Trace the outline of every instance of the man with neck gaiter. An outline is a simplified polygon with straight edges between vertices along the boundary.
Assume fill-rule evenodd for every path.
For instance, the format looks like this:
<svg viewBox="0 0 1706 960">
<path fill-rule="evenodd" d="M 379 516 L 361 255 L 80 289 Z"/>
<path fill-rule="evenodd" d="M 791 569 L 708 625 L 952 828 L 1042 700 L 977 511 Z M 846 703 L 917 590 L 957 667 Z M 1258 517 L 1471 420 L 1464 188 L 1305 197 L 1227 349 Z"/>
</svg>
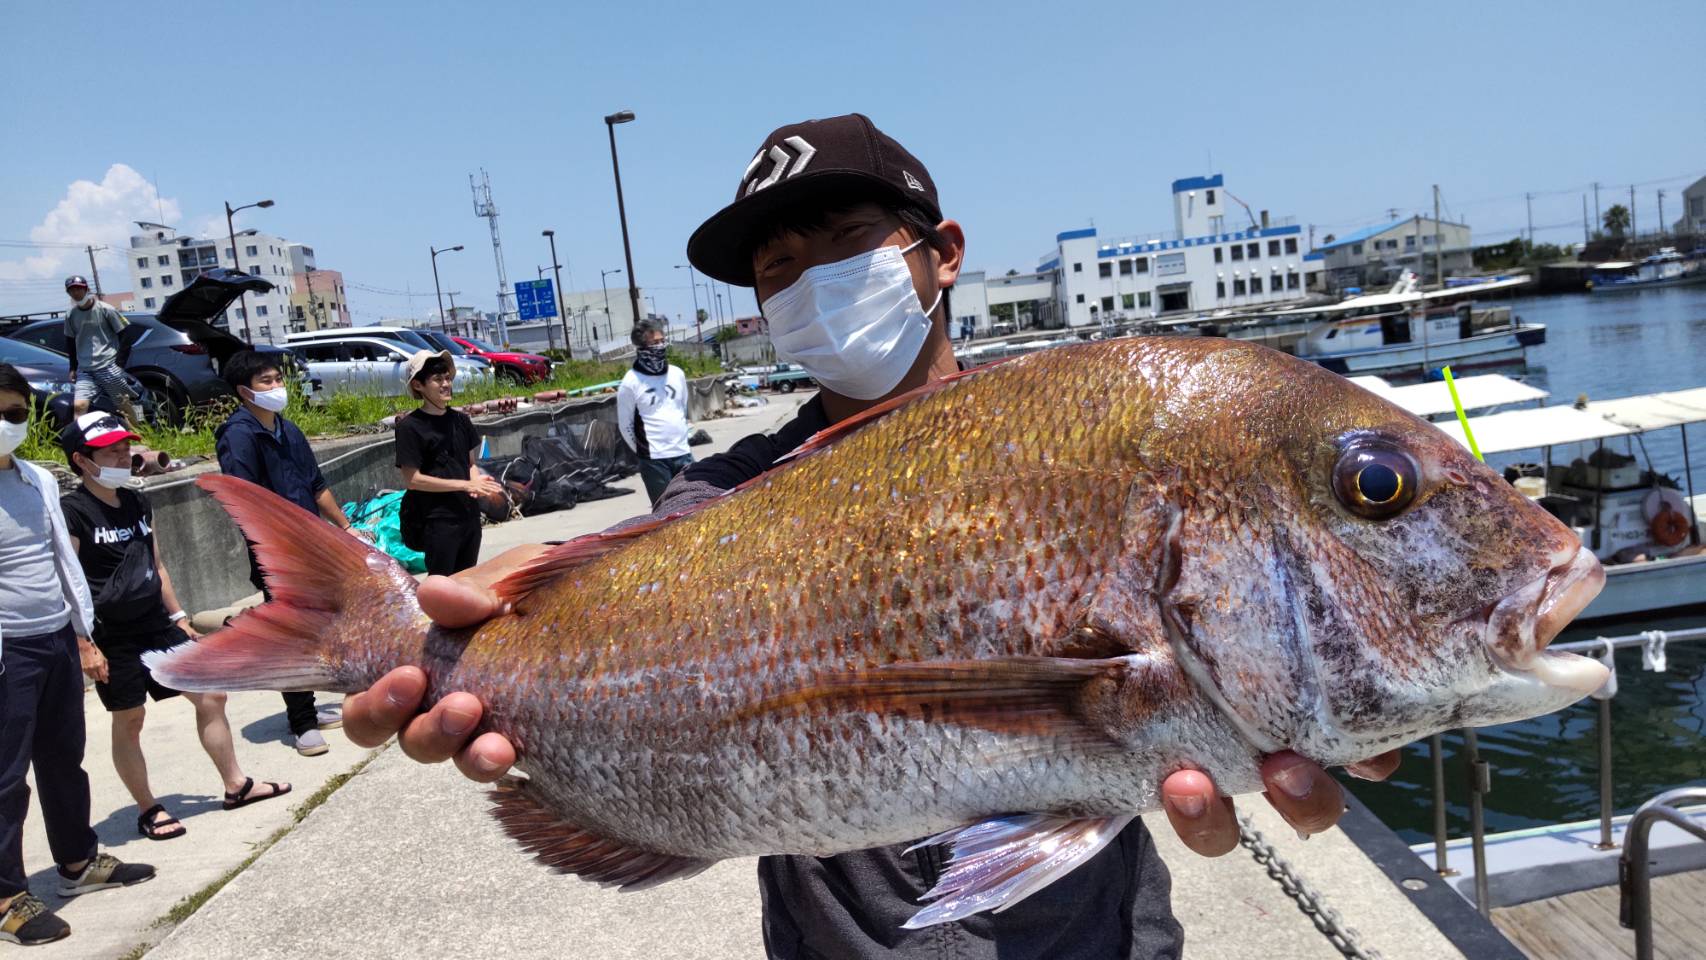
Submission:
<svg viewBox="0 0 1706 960">
<path fill-rule="evenodd" d="M 637 349 L 633 366 L 625 375 L 618 390 L 618 423 L 623 439 L 636 454 L 649 501 L 655 504 L 672 479 L 694 461 L 689 449 L 690 428 L 687 412 L 687 387 L 684 371 L 668 363 L 666 336 L 656 321 L 644 320 L 635 325 L 630 336 Z"/>
</svg>

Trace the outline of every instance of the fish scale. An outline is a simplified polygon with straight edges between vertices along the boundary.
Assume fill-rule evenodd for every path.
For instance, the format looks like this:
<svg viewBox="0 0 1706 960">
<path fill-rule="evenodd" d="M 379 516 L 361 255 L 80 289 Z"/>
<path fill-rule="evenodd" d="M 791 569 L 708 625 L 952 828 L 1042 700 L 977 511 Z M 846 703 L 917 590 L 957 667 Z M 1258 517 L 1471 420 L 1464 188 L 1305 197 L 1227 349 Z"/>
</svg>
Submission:
<svg viewBox="0 0 1706 960">
<path fill-rule="evenodd" d="M 514 610 L 471 631 L 443 632 L 424 621 L 406 575 L 344 536 L 281 527 L 263 493 L 230 478 L 203 479 L 252 539 L 277 601 L 153 665 L 179 689 L 242 689 L 244 682 L 359 691 L 396 663 L 422 663 L 432 699 L 463 689 L 486 703 L 482 728 L 510 738 L 527 779 L 499 787 L 494 811 L 511 835 L 548 865 L 606 883 L 642 887 L 735 855 L 790 853 L 828 855 L 985 823 L 1011 855 L 949 861 L 939 902 L 914 920 L 933 923 L 1025 895 L 1097 850 L 1132 814 L 1155 808 L 1162 779 L 1183 767 L 1203 769 L 1228 793 L 1258 788 L 1261 753 L 1290 747 L 1324 763 L 1351 762 L 1456 722 L 1516 720 L 1575 700 L 1587 674 L 1543 683 L 1533 610 L 1506 612 L 1499 661 L 1488 654 L 1489 615 L 1581 550 L 1572 533 L 1505 485 L 1432 426 L 1316 367 L 1259 347 L 1209 338 L 1129 339 L 1049 350 L 949 379 L 835 428 L 759 479 L 682 516 L 565 544 L 502 584 Z M 1411 473 L 1410 501 L 1387 516 L 1345 499 L 1343 466 L 1370 455 Z"/>
</svg>

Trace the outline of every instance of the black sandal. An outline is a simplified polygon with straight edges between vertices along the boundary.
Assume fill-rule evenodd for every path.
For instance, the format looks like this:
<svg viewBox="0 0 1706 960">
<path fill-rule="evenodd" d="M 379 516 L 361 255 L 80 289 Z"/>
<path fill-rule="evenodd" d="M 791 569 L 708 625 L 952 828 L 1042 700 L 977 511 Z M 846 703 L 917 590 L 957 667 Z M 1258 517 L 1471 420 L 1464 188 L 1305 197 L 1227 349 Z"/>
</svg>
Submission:
<svg viewBox="0 0 1706 960">
<path fill-rule="evenodd" d="M 182 836 L 187 832 L 180 821 L 168 814 L 166 820 L 158 821 L 154 819 L 156 815 L 166 813 L 162 804 L 156 804 L 140 815 L 138 819 L 139 833 L 151 840 L 159 841 L 172 839 Z M 178 828 L 174 831 L 170 829 L 174 826 Z"/>
<path fill-rule="evenodd" d="M 224 796 L 223 809 L 229 811 L 254 803 L 285 795 L 291 792 L 291 785 L 265 781 L 265 785 L 271 788 L 272 792 L 259 796 L 250 796 L 256 783 L 252 777 L 247 777 L 244 786 L 237 792 L 227 792 Z"/>
</svg>

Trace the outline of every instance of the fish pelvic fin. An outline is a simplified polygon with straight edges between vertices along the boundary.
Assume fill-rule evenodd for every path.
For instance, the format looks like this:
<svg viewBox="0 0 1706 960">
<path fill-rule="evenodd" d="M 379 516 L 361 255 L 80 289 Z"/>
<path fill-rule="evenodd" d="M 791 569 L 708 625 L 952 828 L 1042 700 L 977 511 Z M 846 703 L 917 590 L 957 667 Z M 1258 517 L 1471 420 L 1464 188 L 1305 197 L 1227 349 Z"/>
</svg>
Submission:
<svg viewBox="0 0 1706 960">
<path fill-rule="evenodd" d="M 983 911 L 1001 912 L 1064 876 L 1100 851 L 1132 821 L 1133 815 L 1078 819 L 1042 814 L 1026 814 L 992 819 L 940 834 L 915 844 L 908 852 L 919 847 L 944 843 L 950 846 L 950 857 L 938 883 L 922 899 L 933 901 L 902 925 L 909 930 L 961 919 Z"/>
<path fill-rule="evenodd" d="M 357 657 L 393 633 L 418 640 L 426 634 L 427 622 L 414 600 L 415 581 L 395 561 L 264 488 L 233 476 L 207 475 L 196 480 L 230 514 L 252 546 L 272 600 L 241 613 L 223 629 L 167 650 L 143 655 L 154 678 L 173 689 L 191 692 L 253 690 L 356 692 L 367 688 L 384 670 L 405 660 L 385 663 L 382 656 Z M 347 613 L 381 611 L 357 624 Z"/>
<path fill-rule="evenodd" d="M 568 823 L 541 802 L 527 780 L 511 776 L 500 780 L 490 795 L 493 814 L 507 835 L 557 873 L 571 873 L 602 886 L 628 891 L 645 889 L 671 880 L 692 877 L 717 861 L 639 849 L 599 836 Z"/>
</svg>

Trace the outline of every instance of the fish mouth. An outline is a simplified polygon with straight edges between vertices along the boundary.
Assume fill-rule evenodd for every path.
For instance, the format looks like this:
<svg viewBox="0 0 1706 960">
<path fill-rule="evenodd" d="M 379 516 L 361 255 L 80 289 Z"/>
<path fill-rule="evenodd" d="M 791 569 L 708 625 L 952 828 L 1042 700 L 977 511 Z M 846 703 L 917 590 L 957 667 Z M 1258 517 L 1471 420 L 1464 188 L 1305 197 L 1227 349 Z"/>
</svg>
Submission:
<svg viewBox="0 0 1706 960">
<path fill-rule="evenodd" d="M 1587 694 L 1599 689 L 1609 672 L 1596 660 L 1572 654 L 1545 650 L 1550 641 L 1591 602 L 1604 586 L 1605 572 L 1592 552 L 1580 546 L 1572 555 L 1492 606 L 1484 627 L 1484 642 L 1495 663 L 1506 672 L 1528 676 L 1545 685 Z"/>
</svg>

